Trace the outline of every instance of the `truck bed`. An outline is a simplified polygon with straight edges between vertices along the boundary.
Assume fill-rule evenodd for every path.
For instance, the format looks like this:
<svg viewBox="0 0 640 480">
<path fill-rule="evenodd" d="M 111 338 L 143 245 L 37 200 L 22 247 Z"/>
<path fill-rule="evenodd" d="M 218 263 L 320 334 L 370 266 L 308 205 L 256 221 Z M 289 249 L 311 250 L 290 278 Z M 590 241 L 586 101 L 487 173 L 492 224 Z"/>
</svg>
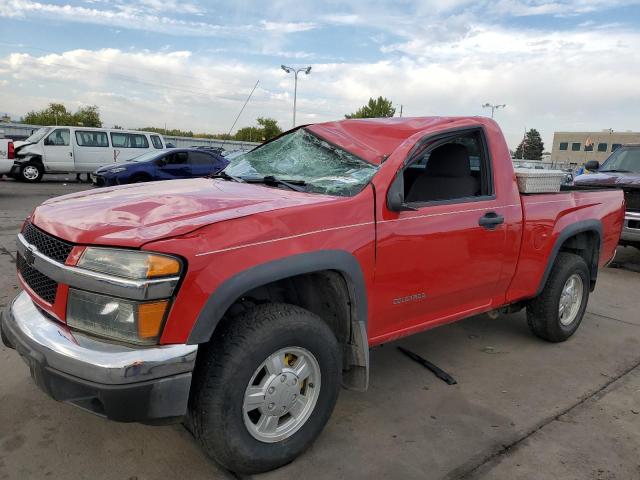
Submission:
<svg viewBox="0 0 640 480">
<path fill-rule="evenodd" d="M 529 194 L 520 196 L 523 214 L 519 261 L 506 298 L 507 302 L 513 302 L 536 295 L 544 284 L 549 264 L 553 263 L 557 251 L 553 252 L 562 242 L 560 236 L 566 236 L 570 233 L 578 233 L 583 230 L 595 229 L 601 233 L 598 240 L 599 250 L 596 261 L 601 268 L 613 258 L 618 240 L 624 221 L 623 209 L 624 199 L 621 191 L 603 188 L 599 189 L 565 188 L 559 193 Z"/>
</svg>

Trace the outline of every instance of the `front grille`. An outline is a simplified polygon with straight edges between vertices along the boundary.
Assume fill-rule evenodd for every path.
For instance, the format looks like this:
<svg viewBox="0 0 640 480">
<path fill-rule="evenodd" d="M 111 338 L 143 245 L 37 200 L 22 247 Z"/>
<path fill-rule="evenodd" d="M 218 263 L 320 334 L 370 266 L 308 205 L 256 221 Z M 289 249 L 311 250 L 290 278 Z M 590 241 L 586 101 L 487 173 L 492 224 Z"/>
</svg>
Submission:
<svg viewBox="0 0 640 480">
<path fill-rule="evenodd" d="M 28 243 L 35 246 L 40 253 L 58 262 L 63 263 L 66 261 L 73 248 L 73 244 L 59 239 L 48 234 L 28 222 L 22 232 L 22 234 Z"/>
<path fill-rule="evenodd" d="M 640 190 L 625 190 L 624 194 L 626 203 L 626 209 L 630 211 L 640 211 Z"/>
<path fill-rule="evenodd" d="M 57 293 L 58 283 L 48 277 L 35 269 L 26 263 L 21 255 L 17 254 L 17 268 L 26 284 L 41 298 L 49 304 L 53 304 Z"/>
</svg>

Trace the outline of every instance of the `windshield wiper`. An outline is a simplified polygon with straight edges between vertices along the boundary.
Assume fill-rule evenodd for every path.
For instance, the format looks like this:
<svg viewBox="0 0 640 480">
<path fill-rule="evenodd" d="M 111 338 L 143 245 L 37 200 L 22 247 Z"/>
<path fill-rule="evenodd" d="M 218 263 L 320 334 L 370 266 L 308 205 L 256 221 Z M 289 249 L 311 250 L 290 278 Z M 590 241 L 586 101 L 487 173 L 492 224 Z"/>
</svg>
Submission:
<svg viewBox="0 0 640 480">
<path fill-rule="evenodd" d="M 268 175 L 261 178 L 257 177 L 246 178 L 245 181 L 251 183 L 263 183 L 267 185 L 281 185 L 298 192 L 306 192 L 306 182 L 303 180 L 288 179 L 286 180 L 280 179 L 272 175 Z"/>
<path fill-rule="evenodd" d="M 606 170 L 599 170 L 599 172 L 607 172 L 624 173 L 631 173 L 631 171 L 630 170 L 618 169 L 608 169 Z"/>
<path fill-rule="evenodd" d="M 230 175 L 223 170 L 224 171 L 218 172 L 219 173 L 209 175 L 207 178 L 218 178 L 230 181 L 232 181 L 240 183 L 245 183 L 245 180 L 239 177 L 234 176 Z"/>
</svg>

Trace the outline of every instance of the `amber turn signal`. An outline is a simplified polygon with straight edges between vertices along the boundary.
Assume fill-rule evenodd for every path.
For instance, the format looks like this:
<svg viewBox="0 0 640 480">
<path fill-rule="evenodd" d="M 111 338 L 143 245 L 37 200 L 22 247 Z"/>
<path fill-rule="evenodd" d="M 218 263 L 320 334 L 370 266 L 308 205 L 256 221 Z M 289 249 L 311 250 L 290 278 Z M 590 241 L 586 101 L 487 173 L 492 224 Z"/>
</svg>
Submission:
<svg viewBox="0 0 640 480">
<path fill-rule="evenodd" d="M 160 334 L 168 302 L 167 300 L 150 303 L 138 304 L 138 314 L 137 319 L 138 333 L 139 339 L 146 339 L 157 338 Z"/>
<path fill-rule="evenodd" d="M 166 256 L 156 255 L 148 255 L 147 262 L 148 267 L 147 272 L 147 278 L 159 277 L 179 274 L 181 266 L 178 260 Z"/>
</svg>

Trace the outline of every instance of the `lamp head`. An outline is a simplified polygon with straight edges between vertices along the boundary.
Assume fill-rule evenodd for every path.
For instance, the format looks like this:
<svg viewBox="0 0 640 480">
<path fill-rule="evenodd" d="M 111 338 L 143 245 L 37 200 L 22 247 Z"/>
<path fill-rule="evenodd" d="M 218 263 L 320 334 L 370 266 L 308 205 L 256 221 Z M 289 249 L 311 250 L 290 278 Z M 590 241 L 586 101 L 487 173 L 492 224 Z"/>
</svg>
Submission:
<svg viewBox="0 0 640 480">
<path fill-rule="evenodd" d="M 310 74 L 312 68 L 313 67 L 309 66 L 305 69 L 305 74 L 308 74 L 306 75 Z"/>
</svg>

